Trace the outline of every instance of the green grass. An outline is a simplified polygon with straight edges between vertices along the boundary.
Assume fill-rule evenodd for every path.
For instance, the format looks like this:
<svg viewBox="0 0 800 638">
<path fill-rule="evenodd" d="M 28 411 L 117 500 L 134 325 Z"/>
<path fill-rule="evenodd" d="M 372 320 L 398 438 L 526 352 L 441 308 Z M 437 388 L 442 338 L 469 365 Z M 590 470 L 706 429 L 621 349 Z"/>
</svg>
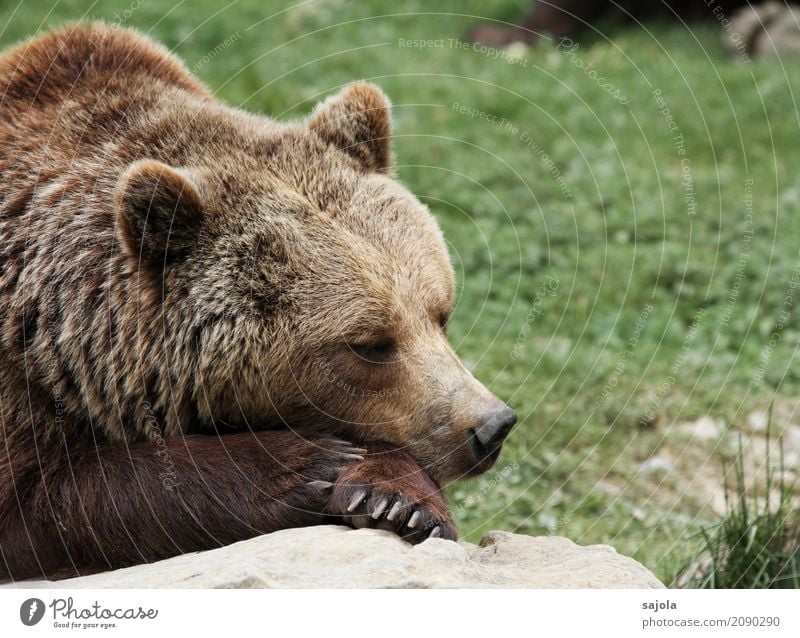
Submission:
<svg viewBox="0 0 800 638">
<path fill-rule="evenodd" d="M 774 467 L 767 447 L 763 464 L 766 477 L 764 494 L 760 498 L 747 491 L 746 474 L 740 439 L 739 449 L 734 468 L 735 484 L 725 489 L 727 512 L 718 524 L 701 530 L 698 534 L 701 544 L 700 549 L 677 574 L 676 584 L 684 587 L 701 588 L 800 588 L 800 513 L 795 504 L 795 485 L 786 481 L 783 464 L 784 458 L 782 447 L 778 466 Z"/>
<path fill-rule="evenodd" d="M 725 58 L 714 19 L 688 29 L 678 24 L 648 24 L 646 29 L 608 28 L 589 38 L 571 58 L 550 44 L 526 52 L 523 65 L 451 46 L 423 49 L 399 47 L 400 39 L 459 39 L 486 9 L 483 2 L 364 2 L 324 1 L 300 6 L 260 0 L 182 2 L 172 6 L 144 0 L 102 2 L 87 12 L 83 1 L 63 0 L 51 7 L 27 1 L 0 6 L 0 44 L 6 45 L 41 28 L 88 16 L 110 19 L 129 8 L 125 23 L 150 33 L 179 54 L 224 101 L 284 118 L 304 117 L 316 101 L 350 80 L 365 78 L 380 84 L 395 102 L 398 176 L 430 206 L 444 229 L 458 274 L 460 296 L 451 328 L 453 344 L 479 377 L 516 408 L 521 417 L 494 472 L 449 491 L 463 534 L 475 541 L 486 529 L 503 528 L 531 534 L 557 533 L 584 544 L 608 542 L 670 581 L 680 541 L 715 521 L 707 495 L 690 482 L 697 473 L 715 468 L 726 453 L 727 432 L 740 429 L 753 409 L 786 403 L 800 391 L 800 366 L 794 365 L 800 334 L 797 312 L 782 321 L 780 313 L 794 277 L 800 243 L 800 185 L 794 180 L 800 161 L 799 74 L 776 61 L 745 64 Z M 674 425 L 708 414 L 725 421 L 726 433 L 715 440 L 690 440 Z M 579 58 L 630 100 L 623 106 L 575 64 Z M 495 3 L 493 18 L 513 19 L 527 2 Z M 454 103 L 496 116 L 494 124 L 453 110 Z M 671 131 L 653 92 L 659 88 L 678 129 Z M 681 160 L 689 169 L 693 216 L 685 199 Z M 776 330 L 779 338 L 771 351 L 766 348 Z M 795 418 L 795 408 L 785 408 L 787 422 Z M 673 137 L 683 136 L 682 156 Z M 745 215 L 752 203 L 752 230 Z"/>
</svg>

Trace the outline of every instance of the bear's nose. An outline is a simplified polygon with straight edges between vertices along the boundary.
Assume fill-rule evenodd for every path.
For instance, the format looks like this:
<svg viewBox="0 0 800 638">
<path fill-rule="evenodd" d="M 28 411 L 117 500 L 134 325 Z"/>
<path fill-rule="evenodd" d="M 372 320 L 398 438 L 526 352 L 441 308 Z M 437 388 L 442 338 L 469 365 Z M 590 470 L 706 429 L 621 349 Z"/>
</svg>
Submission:
<svg viewBox="0 0 800 638">
<path fill-rule="evenodd" d="M 505 405 L 490 412 L 482 418 L 481 423 L 472 431 L 472 444 L 477 456 L 482 458 L 498 450 L 517 420 L 517 414 L 509 407 Z"/>
</svg>

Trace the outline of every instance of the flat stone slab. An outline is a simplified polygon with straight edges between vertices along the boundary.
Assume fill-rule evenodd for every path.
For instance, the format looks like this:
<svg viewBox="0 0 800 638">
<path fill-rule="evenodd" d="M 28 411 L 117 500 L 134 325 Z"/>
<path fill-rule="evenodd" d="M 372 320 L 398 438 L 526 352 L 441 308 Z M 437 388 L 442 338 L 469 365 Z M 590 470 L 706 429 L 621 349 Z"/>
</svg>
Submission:
<svg viewBox="0 0 800 638">
<path fill-rule="evenodd" d="M 3 587 L 134 588 L 561 588 L 663 588 L 663 584 L 641 564 L 604 545 L 580 546 L 565 538 L 550 536 L 535 537 L 499 531 L 488 532 L 478 545 L 430 538 L 418 546 L 408 545 L 390 532 L 366 529 L 356 530 L 338 526 L 319 526 L 279 531 L 214 550 L 184 555 L 158 562 L 62 581 L 30 581 L 8 584 Z"/>
</svg>

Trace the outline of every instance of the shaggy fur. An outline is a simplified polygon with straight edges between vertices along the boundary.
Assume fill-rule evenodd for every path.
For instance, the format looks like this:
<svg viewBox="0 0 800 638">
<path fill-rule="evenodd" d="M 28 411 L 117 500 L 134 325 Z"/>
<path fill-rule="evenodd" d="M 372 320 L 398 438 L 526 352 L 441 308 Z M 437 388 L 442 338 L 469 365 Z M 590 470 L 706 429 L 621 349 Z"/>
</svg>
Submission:
<svg viewBox="0 0 800 638">
<path fill-rule="evenodd" d="M 382 525 L 418 541 L 429 533 L 456 536 L 438 484 L 487 469 L 497 456 L 476 457 L 469 437 L 482 415 L 503 405 L 465 370 L 447 343 L 445 331 L 454 296 L 452 271 L 440 231 L 426 209 L 391 176 L 389 103 L 377 87 L 356 83 L 320 104 L 306 122 L 282 123 L 222 105 L 165 50 L 134 32 L 94 24 L 73 26 L 30 40 L 0 56 L 0 461 L 0 578 L 71 574 L 131 564 L 216 546 L 285 527 L 316 524 L 335 514 L 355 525 Z M 365 506 L 381 504 L 386 497 L 403 504 L 391 523 L 383 515 L 358 517 Z M 378 457 L 369 456 L 334 436 L 353 441 Z"/>
</svg>

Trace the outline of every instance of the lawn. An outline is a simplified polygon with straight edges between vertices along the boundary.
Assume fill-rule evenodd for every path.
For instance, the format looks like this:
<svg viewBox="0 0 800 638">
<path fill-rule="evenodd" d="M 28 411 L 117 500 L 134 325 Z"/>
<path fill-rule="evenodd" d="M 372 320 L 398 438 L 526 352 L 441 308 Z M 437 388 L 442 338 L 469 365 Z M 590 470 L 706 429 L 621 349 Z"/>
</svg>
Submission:
<svg viewBox="0 0 800 638">
<path fill-rule="evenodd" d="M 799 76 L 795 61 L 742 62 L 725 56 L 714 17 L 699 25 L 648 24 L 640 28 L 605 26 L 575 47 L 551 42 L 510 56 L 463 46 L 462 35 L 488 9 L 479 1 L 432 3 L 415 0 L 402 3 L 325 1 L 293 5 L 263 0 L 177 2 L 172 6 L 147 0 L 88 3 L 62 0 L 53 6 L 25 0 L 0 6 L 0 46 L 67 20 L 100 17 L 144 30 L 175 50 L 221 99 L 244 108 L 285 118 L 303 117 L 317 100 L 356 78 L 381 85 L 395 103 L 397 174 L 431 209 L 443 227 L 457 271 L 460 298 L 451 325 L 451 341 L 476 375 L 516 408 L 521 418 L 496 469 L 477 480 L 448 488 L 463 536 L 475 541 L 488 529 L 564 535 L 582 544 L 609 543 L 671 581 L 677 563 L 689 550 L 683 539 L 717 517 L 722 460 L 731 457 L 735 433 L 743 433 L 745 446 L 758 444 L 763 410 L 774 400 L 776 428 L 785 432 L 787 451 L 799 442 L 800 367 L 794 364 L 800 337 L 795 291 L 800 280 L 800 185 L 791 176 L 800 164 Z M 496 2 L 491 17 L 511 20 L 527 2 Z"/>
</svg>

